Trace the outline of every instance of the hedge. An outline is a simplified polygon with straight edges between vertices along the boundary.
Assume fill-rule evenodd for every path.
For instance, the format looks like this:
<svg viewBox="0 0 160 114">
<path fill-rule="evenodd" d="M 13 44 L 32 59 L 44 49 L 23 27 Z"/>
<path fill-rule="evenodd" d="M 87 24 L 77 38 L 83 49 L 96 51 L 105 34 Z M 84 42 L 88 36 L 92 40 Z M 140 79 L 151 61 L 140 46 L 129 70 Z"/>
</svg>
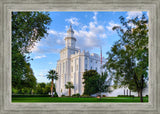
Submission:
<svg viewBox="0 0 160 114">
<path fill-rule="evenodd" d="M 45 95 L 41 94 L 32 94 L 34 95 L 26 94 L 14 94 L 16 95 L 12 95 L 12 97 L 51 97 L 51 95 L 47 95 L 43 94 Z"/>
<path fill-rule="evenodd" d="M 119 95 L 116 97 L 134 97 L 134 95 Z"/>
</svg>

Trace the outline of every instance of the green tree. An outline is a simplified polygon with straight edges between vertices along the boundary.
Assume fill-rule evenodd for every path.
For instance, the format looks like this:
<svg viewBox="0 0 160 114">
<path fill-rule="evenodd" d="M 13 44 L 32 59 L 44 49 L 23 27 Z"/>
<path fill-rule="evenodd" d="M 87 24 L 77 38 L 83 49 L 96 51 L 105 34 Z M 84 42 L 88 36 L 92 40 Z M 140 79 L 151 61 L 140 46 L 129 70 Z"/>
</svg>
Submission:
<svg viewBox="0 0 160 114">
<path fill-rule="evenodd" d="M 100 94 L 100 99 L 101 97 L 101 93 L 104 92 L 109 92 L 110 94 L 111 90 L 110 88 L 111 84 L 112 78 L 111 76 L 110 78 L 107 72 L 102 72 L 100 76 L 99 74 L 99 80 L 97 81 L 98 83 L 98 91 Z"/>
<path fill-rule="evenodd" d="M 20 90 L 21 89 L 25 87 L 28 88 L 32 89 L 35 88 L 36 84 L 36 79 L 32 70 L 30 66 L 30 63 L 27 63 L 25 58 L 26 57 L 19 53 L 15 53 L 17 54 L 13 55 L 13 58 L 12 65 L 14 64 L 14 66 L 12 66 L 12 82 L 12 87 Z M 16 65 L 15 64 L 17 65 L 16 68 L 13 68 Z"/>
<path fill-rule="evenodd" d="M 98 81 L 99 81 L 100 76 L 96 70 L 87 70 L 89 71 L 85 71 L 83 74 L 84 83 L 83 81 L 84 87 L 84 93 L 85 95 L 89 95 L 99 92 L 99 86 L 97 85 L 99 85 Z"/>
<path fill-rule="evenodd" d="M 12 12 L 12 87 L 17 89 L 21 89 L 24 87 L 23 85 L 32 87 L 31 86 L 35 85 L 34 81 L 32 82 L 30 82 L 28 81 L 35 80 L 34 77 L 32 69 L 28 67 L 30 67 L 30 65 L 28 61 L 30 60 L 29 56 L 26 54 L 30 53 L 30 50 L 34 45 L 37 42 L 47 34 L 48 26 L 50 24 L 51 20 L 48 13 L 38 12 Z"/>
<path fill-rule="evenodd" d="M 51 95 L 53 98 L 53 82 L 54 80 L 58 80 L 58 73 L 54 70 L 49 70 L 47 76 L 47 77 L 50 81 L 51 78 Z M 56 94 L 56 91 L 55 92 Z"/>
<path fill-rule="evenodd" d="M 44 89 L 45 91 L 46 84 L 42 82 L 43 83 L 38 83 L 35 89 L 35 93 L 38 94 L 45 94 Z"/>
<path fill-rule="evenodd" d="M 51 20 L 48 13 L 38 12 L 12 12 L 12 47 L 14 47 L 14 49 L 19 50 L 23 53 L 26 53 L 30 51 L 30 48 L 34 46 L 35 42 L 40 41 L 41 38 L 45 37 L 46 33 L 47 35 L 48 25 L 50 24 Z"/>
<path fill-rule="evenodd" d="M 51 83 L 47 83 L 45 87 L 44 94 L 49 94 L 47 93 L 51 92 Z M 55 84 L 53 84 L 53 91 L 55 91 Z"/>
<path fill-rule="evenodd" d="M 148 21 L 145 16 L 146 15 L 142 15 L 141 19 L 137 17 L 126 21 L 124 17 L 120 16 L 120 20 L 122 24 L 122 27 L 118 26 L 113 27 L 113 30 L 116 30 L 119 36 L 120 36 L 120 40 L 119 40 L 111 47 L 111 51 L 107 53 L 108 56 L 107 61 L 105 66 L 108 70 L 111 76 L 113 76 L 114 80 L 115 88 L 117 85 L 122 86 L 127 86 L 132 90 L 137 91 L 140 96 L 141 102 L 143 102 L 143 97 L 142 93 L 144 88 L 146 87 L 148 79 L 148 26 L 147 28 Z"/>
<path fill-rule="evenodd" d="M 69 96 L 71 96 L 71 89 L 75 88 L 74 87 L 72 83 L 71 82 L 67 82 L 67 84 L 65 84 L 65 88 L 68 89 L 69 89 Z"/>
</svg>

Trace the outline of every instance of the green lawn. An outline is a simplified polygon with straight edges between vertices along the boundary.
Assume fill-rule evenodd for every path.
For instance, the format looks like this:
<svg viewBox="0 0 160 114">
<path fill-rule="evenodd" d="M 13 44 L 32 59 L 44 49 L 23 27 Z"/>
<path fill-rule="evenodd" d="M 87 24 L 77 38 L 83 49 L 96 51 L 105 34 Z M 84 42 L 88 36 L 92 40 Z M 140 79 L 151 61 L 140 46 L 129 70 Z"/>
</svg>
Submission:
<svg viewBox="0 0 160 114">
<path fill-rule="evenodd" d="M 56 98 L 52 97 L 54 98 L 48 97 L 12 97 L 12 102 L 140 102 L 140 98 L 138 97 L 133 98 L 131 97 L 107 97 L 101 98 L 101 100 L 97 98 L 70 98 L 62 97 Z M 144 102 L 148 102 L 148 97 L 144 97 L 143 100 L 144 98 Z"/>
</svg>

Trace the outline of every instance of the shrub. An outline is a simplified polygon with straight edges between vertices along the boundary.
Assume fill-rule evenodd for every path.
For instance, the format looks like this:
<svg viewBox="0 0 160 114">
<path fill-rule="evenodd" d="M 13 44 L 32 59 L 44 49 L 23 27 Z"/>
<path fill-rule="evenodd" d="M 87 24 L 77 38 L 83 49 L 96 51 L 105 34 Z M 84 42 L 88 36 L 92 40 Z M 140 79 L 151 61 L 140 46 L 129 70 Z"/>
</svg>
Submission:
<svg viewBox="0 0 160 114">
<path fill-rule="evenodd" d="M 102 97 L 106 97 L 106 95 L 102 95 Z"/>
<path fill-rule="evenodd" d="M 148 97 L 148 95 L 145 96 Z"/>
<path fill-rule="evenodd" d="M 82 95 L 79 97 L 84 98 L 93 98 L 91 96 L 87 95 Z"/>
<path fill-rule="evenodd" d="M 78 92 L 77 94 L 73 94 L 72 97 L 80 97 L 80 94 Z"/>
<path fill-rule="evenodd" d="M 55 94 L 54 93 L 53 97 L 58 97 L 58 95 L 56 91 Z"/>
<path fill-rule="evenodd" d="M 52 95 L 48 95 L 44 94 L 46 95 L 40 94 L 32 94 L 34 95 L 28 94 L 14 94 L 16 95 L 12 95 L 12 97 L 50 97 Z"/>
<path fill-rule="evenodd" d="M 65 97 L 64 93 L 63 95 L 62 93 L 61 97 Z"/>
<path fill-rule="evenodd" d="M 116 97 L 134 97 L 134 95 L 119 95 Z"/>
</svg>

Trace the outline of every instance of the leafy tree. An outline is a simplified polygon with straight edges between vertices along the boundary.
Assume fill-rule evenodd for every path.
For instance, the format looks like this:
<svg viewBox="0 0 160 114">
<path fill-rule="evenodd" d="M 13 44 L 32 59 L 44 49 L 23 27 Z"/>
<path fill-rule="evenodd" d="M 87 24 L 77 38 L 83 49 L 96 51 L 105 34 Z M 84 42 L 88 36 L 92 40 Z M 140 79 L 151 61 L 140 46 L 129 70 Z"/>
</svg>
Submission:
<svg viewBox="0 0 160 114">
<path fill-rule="evenodd" d="M 12 56 L 13 58 L 11 59 L 13 59 L 12 63 L 13 67 L 12 65 L 12 85 L 14 88 L 21 89 L 25 87 L 28 88 L 33 88 L 31 89 L 35 88 L 36 84 L 36 79 L 32 70 L 30 66 L 30 63 L 27 63 L 25 58 L 26 57 L 21 54 L 21 53 L 17 53 Z M 14 66 L 17 68 L 13 68 Z"/>
<path fill-rule="evenodd" d="M 87 70 L 89 71 L 85 71 L 83 74 L 84 83 L 83 81 L 84 87 L 84 93 L 85 95 L 89 95 L 99 92 L 99 88 L 98 83 L 100 77 L 96 70 Z"/>
<path fill-rule="evenodd" d="M 51 94 L 53 98 L 53 82 L 54 80 L 58 80 L 58 73 L 54 70 L 49 70 L 47 76 L 47 77 L 50 81 L 51 78 Z M 56 91 L 55 90 L 55 92 L 56 92 Z"/>
<path fill-rule="evenodd" d="M 38 83 L 35 89 L 35 93 L 38 94 L 44 94 L 44 91 L 46 84 L 42 82 L 43 83 Z"/>
<path fill-rule="evenodd" d="M 34 46 L 34 43 L 38 41 L 40 41 L 41 38 L 45 37 L 45 34 L 47 34 L 48 25 L 50 24 L 51 20 L 48 13 L 38 12 L 12 12 L 12 47 L 16 47 L 17 49 L 15 50 L 20 50 L 22 53 L 26 53 L 30 51 L 30 47 Z"/>
<path fill-rule="evenodd" d="M 99 80 L 97 81 L 98 83 L 98 90 L 100 91 L 98 91 L 100 94 L 100 99 L 101 97 L 101 92 L 111 92 L 110 85 L 111 85 L 112 77 L 109 77 L 108 73 L 106 72 L 102 72 L 100 76 L 99 74 Z"/>
<path fill-rule="evenodd" d="M 69 89 L 69 96 L 71 96 L 71 89 L 75 88 L 74 87 L 72 83 L 71 82 L 67 82 L 67 84 L 65 84 L 65 88 L 68 89 Z"/>
<path fill-rule="evenodd" d="M 51 92 L 51 83 L 47 83 L 44 90 L 44 94 L 49 94 L 47 93 Z M 53 91 L 55 91 L 55 85 L 53 85 Z"/>
<path fill-rule="evenodd" d="M 111 51 L 107 53 L 108 56 L 107 61 L 105 66 L 108 70 L 111 76 L 113 76 L 114 80 L 114 84 L 117 86 L 128 86 L 129 88 L 130 89 L 138 92 L 140 96 L 141 102 L 143 102 L 143 97 L 142 93 L 144 88 L 146 87 L 148 79 L 148 26 L 147 28 L 148 21 L 145 16 L 146 15 L 142 15 L 141 19 L 137 17 L 133 19 L 130 19 L 126 21 L 124 17 L 120 16 L 120 20 L 122 24 L 122 27 L 118 26 L 113 27 L 113 30 L 116 30 L 119 36 L 120 36 L 120 40 L 119 40 L 112 46 Z"/>
<path fill-rule="evenodd" d="M 41 38 L 45 37 L 45 36 L 47 33 L 48 25 L 50 24 L 51 20 L 48 13 L 38 12 L 12 12 L 12 83 L 13 88 L 21 89 L 25 86 L 31 87 L 35 86 L 35 77 L 34 77 L 32 69 L 30 67 L 30 63 L 29 65 L 28 60 L 30 60 L 29 56 L 27 55 L 30 51 L 31 47 L 33 47 L 36 42 L 40 41 Z"/>
</svg>

